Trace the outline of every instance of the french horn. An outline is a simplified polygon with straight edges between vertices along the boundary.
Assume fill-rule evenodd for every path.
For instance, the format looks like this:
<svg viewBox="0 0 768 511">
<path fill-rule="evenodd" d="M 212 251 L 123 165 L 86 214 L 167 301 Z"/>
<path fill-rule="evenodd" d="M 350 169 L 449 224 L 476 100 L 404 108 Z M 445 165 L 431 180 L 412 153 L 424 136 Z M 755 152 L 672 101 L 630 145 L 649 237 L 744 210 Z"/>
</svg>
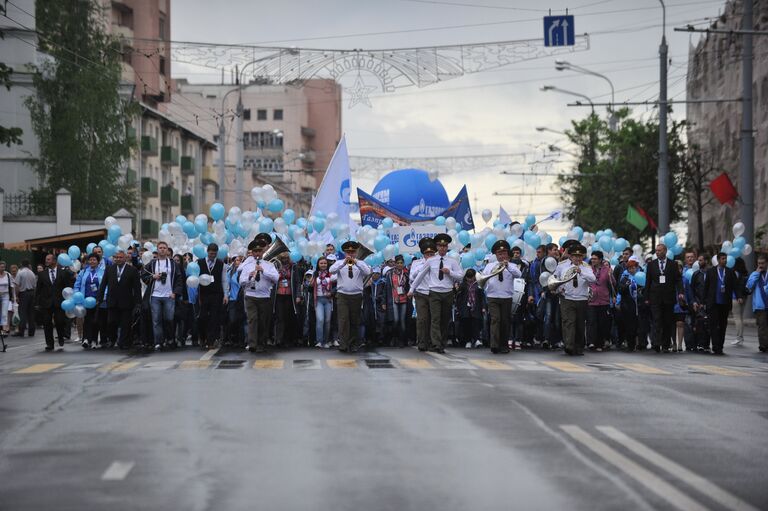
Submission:
<svg viewBox="0 0 768 511">
<path fill-rule="evenodd" d="M 550 276 L 547 282 L 547 287 L 550 292 L 554 292 L 562 285 L 570 281 L 573 281 L 575 287 L 577 287 L 577 282 L 576 278 L 577 274 L 577 266 L 572 266 L 566 270 L 562 277 L 558 279 L 554 274 Z"/>
</svg>

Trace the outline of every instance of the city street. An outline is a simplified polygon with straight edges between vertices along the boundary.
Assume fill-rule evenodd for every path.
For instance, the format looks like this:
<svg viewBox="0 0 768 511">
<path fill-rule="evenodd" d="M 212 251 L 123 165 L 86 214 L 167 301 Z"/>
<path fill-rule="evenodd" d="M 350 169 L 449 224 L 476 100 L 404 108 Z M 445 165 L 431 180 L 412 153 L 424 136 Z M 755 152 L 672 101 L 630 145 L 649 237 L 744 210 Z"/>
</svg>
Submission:
<svg viewBox="0 0 768 511">
<path fill-rule="evenodd" d="M 329 350 L 292 350 L 256 357 L 246 352 L 181 351 L 132 357 L 121 351 L 85 351 L 71 343 L 53 353 L 43 353 L 41 339 L 12 339 L 9 351 L 0 357 L 0 450 L 0 501 L 3 509 L 398 509 L 767 509 L 768 439 L 765 434 L 768 415 L 768 357 L 757 353 L 754 327 L 748 327 L 744 347 L 727 347 L 727 356 L 601 353 L 574 359 L 555 352 L 518 352 L 494 358 L 485 350 L 450 349 L 446 355 L 420 353 L 414 349 L 386 349 L 346 356 Z"/>
</svg>

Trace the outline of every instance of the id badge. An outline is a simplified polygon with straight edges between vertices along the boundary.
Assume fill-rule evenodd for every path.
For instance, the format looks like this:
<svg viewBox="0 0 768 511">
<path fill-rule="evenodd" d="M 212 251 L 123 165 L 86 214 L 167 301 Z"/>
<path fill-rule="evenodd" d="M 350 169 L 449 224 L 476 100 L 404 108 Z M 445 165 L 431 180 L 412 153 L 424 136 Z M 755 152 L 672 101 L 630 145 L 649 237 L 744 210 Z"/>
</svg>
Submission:
<svg viewBox="0 0 768 511">
<path fill-rule="evenodd" d="M 211 283 L 215 282 L 215 276 L 213 275 L 211 275 Z"/>
<path fill-rule="evenodd" d="M 280 287 L 288 287 L 288 280 L 286 279 L 282 279 L 280 283 Z"/>
<path fill-rule="evenodd" d="M 92 292 L 97 292 L 98 290 L 98 286 L 94 284 L 91 284 L 90 288 Z"/>
<path fill-rule="evenodd" d="M 400 295 L 404 294 L 404 290 L 403 287 L 399 286 L 396 289 L 397 294 Z"/>
<path fill-rule="evenodd" d="M 722 285 L 720 287 L 720 292 L 724 294 L 725 292 L 725 287 L 726 286 Z"/>
<path fill-rule="evenodd" d="M 659 279 L 659 283 L 661 284 L 665 284 L 666 282 L 666 276 L 664 275 L 660 275 Z"/>
</svg>

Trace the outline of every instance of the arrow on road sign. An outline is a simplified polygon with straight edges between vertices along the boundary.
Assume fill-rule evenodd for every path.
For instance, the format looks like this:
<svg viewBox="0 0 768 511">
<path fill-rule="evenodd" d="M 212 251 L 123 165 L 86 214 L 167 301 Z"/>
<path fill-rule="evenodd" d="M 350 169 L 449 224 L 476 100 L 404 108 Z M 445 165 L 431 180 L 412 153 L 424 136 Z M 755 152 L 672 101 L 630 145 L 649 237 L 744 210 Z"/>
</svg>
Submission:
<svg viewBox="0 0 768 511">
<path fill-rule="evenodd" d="M 549 28 L 548 35 L 548 42 L 547 46 L 558 45 L 554 43 L 553 36 L 554 30 L 558 27 L 560 23 L 560 19 L 555 19 L 552 23 Z"/>
</svg>

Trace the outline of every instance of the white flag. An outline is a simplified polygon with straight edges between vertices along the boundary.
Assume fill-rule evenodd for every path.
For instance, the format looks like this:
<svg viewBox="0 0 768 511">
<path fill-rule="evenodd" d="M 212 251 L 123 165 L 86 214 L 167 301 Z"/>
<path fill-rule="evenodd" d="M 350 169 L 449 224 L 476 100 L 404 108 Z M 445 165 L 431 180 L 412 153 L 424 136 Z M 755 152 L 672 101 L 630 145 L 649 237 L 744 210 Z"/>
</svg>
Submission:
<svg viewBox="0 0 768 511">
<path fill-rule="evenodd" d="M 512 220 L 508 214 L 501 205 L 500 207 L 498 217 L 499 221 L 506 226 L 512 223 Z"/>
<path fill-rule="evenodd" d="M 348 223 L 350 212 L 351 175 L 345 135 L 344 133 L 329 164 L 322 182 L 310 210 L 310 216 L 320 211 L 326 214 L 336 212 L 341 223 Z"/>
</svg>

